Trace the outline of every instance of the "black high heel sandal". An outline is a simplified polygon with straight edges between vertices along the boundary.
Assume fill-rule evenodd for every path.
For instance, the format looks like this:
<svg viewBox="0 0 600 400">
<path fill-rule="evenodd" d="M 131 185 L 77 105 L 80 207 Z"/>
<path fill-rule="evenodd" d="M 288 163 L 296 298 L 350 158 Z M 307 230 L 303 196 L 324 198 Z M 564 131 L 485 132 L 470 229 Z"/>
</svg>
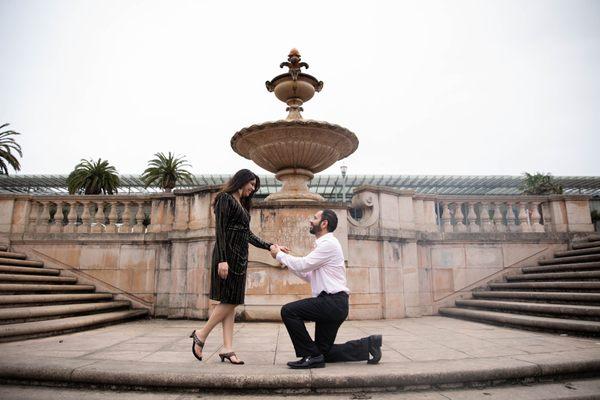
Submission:
<svg viewBox="0 0 600 400">
<path fill-rule="evenodd" d="M 198 345 L 203 350 L 204 342 L 200 340 L 196 334 L 196 330 L 195 329 L 189 337 L 193 339 L 192 348 L 192 352 L 195 357 L 200 361 L 202 361 L 202 356 L 197 354 L 195 350 L 195 345 Z"/>
<path fill-rule="evenodd" d="M 234 353 L 236 352 L 231 352 L 227 353 L 220 353 L 219 356 L 221 358 L 221 362 L 224 362 L 226 358 L 231 364 L 238 365 L 243 365 L 244 363 L 245 362 L 240 360 L 236 362 L 234 361 L 232 361 L 231 357 L 236 357 L 237 359 L 237 355 Z"/>
</svg>

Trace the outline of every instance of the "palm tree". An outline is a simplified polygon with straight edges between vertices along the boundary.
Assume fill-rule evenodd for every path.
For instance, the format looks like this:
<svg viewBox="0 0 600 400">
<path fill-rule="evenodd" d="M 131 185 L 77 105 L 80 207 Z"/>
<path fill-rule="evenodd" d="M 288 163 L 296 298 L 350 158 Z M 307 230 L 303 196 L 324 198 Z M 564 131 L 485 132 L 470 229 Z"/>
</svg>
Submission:
<svg viewBox="0 0 600 400">
<path fill-rule="evenodd" d="M 531 195 L 563 194 L 563 190 L 562 186 L 556 182 L 550 173 L 544 174 L 538 172 L 534 174 L 530 174 L 525 172 L 523 177 L 523 181 L 521 185 L 522 194 Z"/>
<path fill-rule="evenodd" d="M 177 181 L 181 181 L 192 182 L 192 175 L 184 167 L 192 167 L 184 157 L 175 157 L 170 151 L 166 157 L 164 153 L 155 153 L 155 159 L 148 161 L 148 167 L 143 173 L 141 177 L 144 182 L 146 187 L 151 186 L 156 186 L 161 188 L 168 192 L 175 188 Z"/>
<path fill-rule="evenodd" d="M 0 174 L 8 175 L 8 164 L 16 171 L 20 171 L 21 167 L 20 163 L 13 152 L 13 151 L 22 157 L 22 151 L 20 145 L 10 136 L 20 135 L 20 133 L 11 130 L 1 131 L 10 124 L 6 123 L 0 126 Z"/>
<path fill-rule="evenodd" d="M 92 160 L 86 160 L 82 159 L 81 161 L 70 174 L 67 179 L 69 194 L 82 193 L 86 195 L 107 194 L 112 194 L 117 193 L 117 189 L 120 183 L 119 177 L 116 168 L 110 165 L 108 161 L 99 159 L 96 163 Z"/>
</svg>

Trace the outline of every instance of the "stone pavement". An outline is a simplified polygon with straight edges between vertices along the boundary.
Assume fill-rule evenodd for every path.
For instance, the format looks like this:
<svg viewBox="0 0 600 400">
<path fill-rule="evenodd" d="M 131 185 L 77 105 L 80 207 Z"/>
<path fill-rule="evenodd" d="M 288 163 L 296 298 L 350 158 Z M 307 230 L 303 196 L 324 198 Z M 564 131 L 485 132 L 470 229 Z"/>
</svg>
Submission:
<svg viewBox="0 0 600 400">
<path fill-rule="evenodd" d="M 217 355 L 222 345 L 221 331 L 217 328 L 207 340 L 203 362 L 198 362 L 191 354 L 190 332 L 202 326 L 203 321 L 175 320 L 144 320 L 72 334 L 0 344 L 0 379 L 6 382 L 40 382 L 44 384 L 99 385 L 141 388 L 223 390 L 273 390 L 303 392 L 346 390 L 350 388 L 366 388 L 382 390 L 400 390 L 480 384 L 541 380 L 577 374 L 600 377 L 600 339 L 565 336 L 512 329 L 442 317 L 425 317 L 412 319 L 369 321 L 346 321 L 340 329 L 337 342 L 378 334 L 383 334 L 383 357 L 380 364 L 352 363 L 330 364 L 324 369 L 308 370 L 289 370 L 284 363 L 295 358 L 293 348 L 284 326 L 279 323 L 237 323 L 234 341 L 236 353 L 247 363 L 242 367 L 220 362 Z"/>
</svg>

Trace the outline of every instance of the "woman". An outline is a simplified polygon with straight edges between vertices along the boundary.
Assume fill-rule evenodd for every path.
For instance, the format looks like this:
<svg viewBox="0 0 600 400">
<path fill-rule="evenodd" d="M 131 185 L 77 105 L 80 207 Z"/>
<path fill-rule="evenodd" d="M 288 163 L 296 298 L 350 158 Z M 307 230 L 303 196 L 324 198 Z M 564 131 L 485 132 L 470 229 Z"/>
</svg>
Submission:
<svg viewBox="0 0 600 400">
<path fill-rule="evenodd" d="M 268 250 L 272 244 L 264 241 L 253 234 L 249 229 L 251 202 L 253 196 L 260 187 L 260 180 L 254 173 L 247 169 L 242 169 L 235 174 L 224 186 L 215 198 L 214 209 L 216 221 L 216 240 L 211 263 L 211 277 L 210 298 L 220 302 L 216 307 L 204 327 L 198 331 L 194 330 L 191 335 L 193 339 L 192 352 L 198 360 L 202 361 L 202 350 L 205 341 L 212 330 L 218 323 L 222 323 L 223 337 L 223 352 L 219 354 L 222 362 L 226 359 L 233 364 L 239 365 L 244 364 L 235 354 L 232 347 L 234 326 L 235 308 L 238 304 L 243 304 L 244 300 L 248 255 L 248 243 L 260 248 Z"/>
</svg>

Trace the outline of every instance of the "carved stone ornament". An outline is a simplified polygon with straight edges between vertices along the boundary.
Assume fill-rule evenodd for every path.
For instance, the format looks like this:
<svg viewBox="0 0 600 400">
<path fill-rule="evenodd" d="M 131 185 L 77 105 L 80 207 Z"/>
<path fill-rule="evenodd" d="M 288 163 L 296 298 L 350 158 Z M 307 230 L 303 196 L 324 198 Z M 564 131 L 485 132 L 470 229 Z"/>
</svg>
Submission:
<svg viewBox="0 0 600 400">
<path fill-rule="evenodd" d="M 361 219 L 355 219 L 349 213 L 348 220 L 351 225 L 358 227 L 369 227 L 375 224 L 379 218 L 379 212 L 380 214 L 378 196 L 376 193 L 366 191 L 355 194 L 352 200 L 351 208 L 360 210 L 362 215 Z"/>
</svg>

